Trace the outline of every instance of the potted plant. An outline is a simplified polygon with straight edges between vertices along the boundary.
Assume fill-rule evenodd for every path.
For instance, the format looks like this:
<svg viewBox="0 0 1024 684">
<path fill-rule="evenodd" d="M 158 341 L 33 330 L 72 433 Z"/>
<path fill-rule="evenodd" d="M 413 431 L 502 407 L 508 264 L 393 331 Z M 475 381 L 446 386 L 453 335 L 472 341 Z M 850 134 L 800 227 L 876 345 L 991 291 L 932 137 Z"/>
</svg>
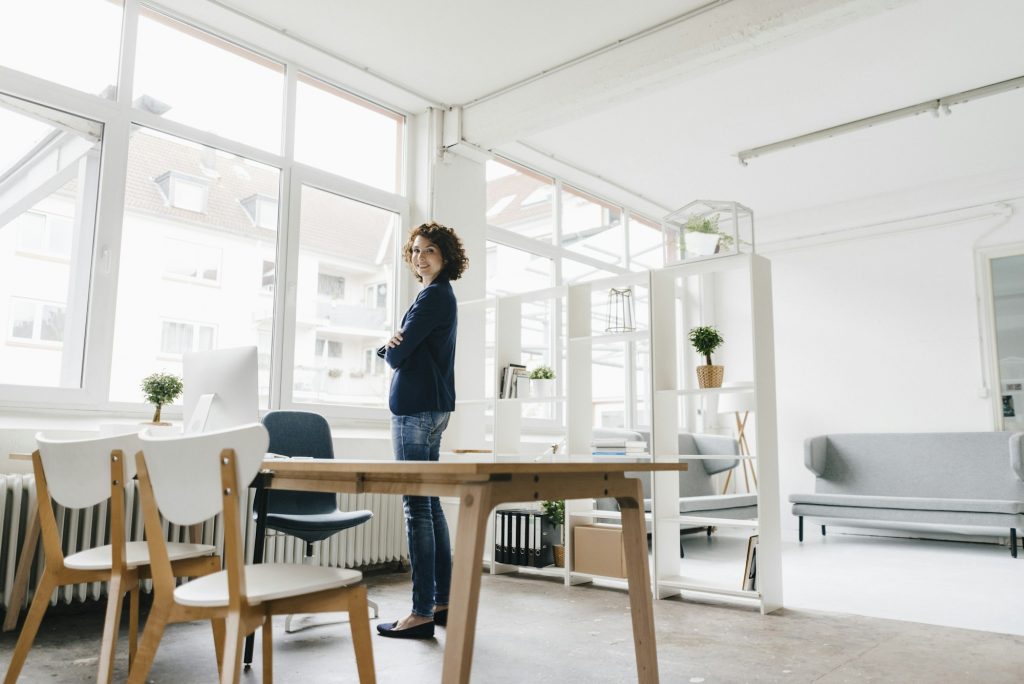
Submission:
<svg viewBox="0 0 1024 684">
<path fill-rule="evenodd" d="M 163 405 L 173 402 L 183 391 L 183 383 L 181 378 L 172 374 L 162 373 L 154 373 L 143 379 L 141 386 L 147 402 L 155 405 L 155 412 L 151 422 L 156 425 L 170 425 L 170 423 L 161 422 L 161 411 Z"/>
<path fill-rule="evenodd" d="M 705 358 L 707 364 L 696 366 L 699 388 L 714 388 L 721 387 L 724 376 L 724 367 L 712 364 L 711 355 L 716 349 L 724 343 L 724 339 L 716 328 L 709 326 L 698 326 L 689 331 L 689 340 L 696 351 Z"/>
<path fill-rule="evenodd" d="M 559 544 L 553 546 L 554 563 L 556 567 L 564 567 L 564 527 L 565 505 L 564 500 L 546 500 L 541 502 L 542 507 L 546 517 L 556 526 L 559 536 Z"/>
<path fill-rule="evenodd" d="M 704 256 L 717 253 L 720 247 L 729 248 L 733 242 L 733 236 L 720 232 L 719 227 L 719 213 L 709 216 L 704 216 L 697 214 L 691 215 L 684 224 L 682 249 L 695 256 Z"/>
<path fill-rule="evenodd" d="M 530 392 L 532 397 L 549 397 L 554 395 L 554 380 L 555 376 L 553 370 L 548 366 L 542 365 L 533 369 L 529 375 L 530 381 Z"/>
</svg>

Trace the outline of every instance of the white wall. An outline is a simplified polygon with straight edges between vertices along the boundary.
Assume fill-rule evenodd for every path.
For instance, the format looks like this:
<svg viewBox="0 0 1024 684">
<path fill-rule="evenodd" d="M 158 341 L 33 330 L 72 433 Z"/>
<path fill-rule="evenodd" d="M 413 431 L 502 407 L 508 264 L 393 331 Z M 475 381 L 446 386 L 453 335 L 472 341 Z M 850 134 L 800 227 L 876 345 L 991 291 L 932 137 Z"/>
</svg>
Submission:
<svg viewBox="0 0 1024 684">
<path fill-rule="evenodd" d="M 990 383 L 982 360 L 974 253 L 981 246 L 1024 241 L 1024 207 L 1008 220 L 985 218 L 956 224 L 770 253 L 773 271 L 781 503 L 783 526 L 797 527 L 788 503 L 789 493 L 813 491 L 814 477 L 803 466 L 803 439 L 823 433 L 852 432 L 984 431 L 995 429 L 990 400 L 978 395 Z"/>
</svg>

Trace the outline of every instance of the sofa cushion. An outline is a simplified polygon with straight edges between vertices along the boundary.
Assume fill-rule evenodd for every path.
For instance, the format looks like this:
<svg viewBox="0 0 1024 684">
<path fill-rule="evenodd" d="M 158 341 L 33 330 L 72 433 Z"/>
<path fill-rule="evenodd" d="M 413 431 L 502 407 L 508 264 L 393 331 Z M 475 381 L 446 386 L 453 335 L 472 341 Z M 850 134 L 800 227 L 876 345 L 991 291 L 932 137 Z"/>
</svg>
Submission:
<svg viewBox="0 0 1024 684">
<path fill-rule="evenodd" d="M 812 460 L 821 473 L 814 484 L 818 494 L 857 494 L 890 497 L 904 497 L 966 499 L 1024 500 L 1024 485 L 1011 468 L 1009 432 L 972 432 L 968 433 L 827 434 L 824 461 Z"/>
<path fill-rule="evenodd" d="M 940 498 L 928 497 L 901 497 L 843 494 L 792 494 L 789 500 L 795 504 L 802 504 L 847 507 L 872 508 L 897 510 L 946 511 L 1015 514 L 1024 514 L 1024 501 Z"/>
<path fill-rule="evenodd" d="M 879 521 L 898 524 L 905 523 L 937 525 L 974 526 L 1001 528 L 997 533 L 1005 534 L 1007 527 L 1019 527 L 1024 525 L 1024 515 L 1012 515 L 1003 513 L 883 508 L 806 504 L 797 502 L 793 507 L 793 515 L 826 519 L 843 519 L 867 521 Z"/>
<path fill-rule="evenodd" d="M 750 507 L 754 509 L 753 516 L 756 518 L 757 494 L 726 494 L 723 495 L 700 496 L 681 498 L 679 509 L 681 514 L 697 511 L 717 511 L 725 509 Z"/>
</svg>

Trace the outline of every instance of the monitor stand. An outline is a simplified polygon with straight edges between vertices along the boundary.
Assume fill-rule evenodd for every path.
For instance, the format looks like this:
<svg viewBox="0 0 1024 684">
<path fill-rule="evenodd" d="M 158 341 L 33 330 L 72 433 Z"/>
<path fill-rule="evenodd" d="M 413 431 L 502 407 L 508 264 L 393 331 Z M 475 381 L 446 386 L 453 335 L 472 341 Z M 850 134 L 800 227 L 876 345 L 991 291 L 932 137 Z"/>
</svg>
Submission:
<svg viewBox="0 0 1024 684">
<path fill-rule="evenodd" d="M 194 411 L 185 428 L 185 434 L 189 434 L 202 433 L 205 429 L 211 408 L 212 402 L 216 395 L 212 393 L 199 395 Z"/>
</svg>

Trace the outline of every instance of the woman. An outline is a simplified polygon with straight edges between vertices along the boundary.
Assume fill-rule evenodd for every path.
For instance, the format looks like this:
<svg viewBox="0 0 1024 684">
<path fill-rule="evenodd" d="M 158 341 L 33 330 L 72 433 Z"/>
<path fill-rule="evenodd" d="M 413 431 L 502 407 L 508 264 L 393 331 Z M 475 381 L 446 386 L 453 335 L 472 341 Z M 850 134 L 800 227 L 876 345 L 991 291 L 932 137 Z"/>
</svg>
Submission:
<svg viewBox="0 0 1024 684">
<path fill-rule="evenodd" d="M 392 416 L 392 437 L 396 458 L 400 460 L 438 461 L 441 436 L 455 407 L 454 366 L 457 324 L 456 300 L 450 282 L 461 277 L 468 263 L 461 240 L 451 228 L 429 222 L 412 230 L 402 255 L 423 287 L 405 315 L 400 328 L 378 352 L 394 370 L 389 399 Z M 435 624 L 445 626 L 451 575 L 451 554 L 448 528 L 438 497 L 403 496 L 413 585 L 413 604 L 411 613 L 403 619 L 376 627 L 381 635 L 398 638 L 433 638 Z"/>
</svg>

